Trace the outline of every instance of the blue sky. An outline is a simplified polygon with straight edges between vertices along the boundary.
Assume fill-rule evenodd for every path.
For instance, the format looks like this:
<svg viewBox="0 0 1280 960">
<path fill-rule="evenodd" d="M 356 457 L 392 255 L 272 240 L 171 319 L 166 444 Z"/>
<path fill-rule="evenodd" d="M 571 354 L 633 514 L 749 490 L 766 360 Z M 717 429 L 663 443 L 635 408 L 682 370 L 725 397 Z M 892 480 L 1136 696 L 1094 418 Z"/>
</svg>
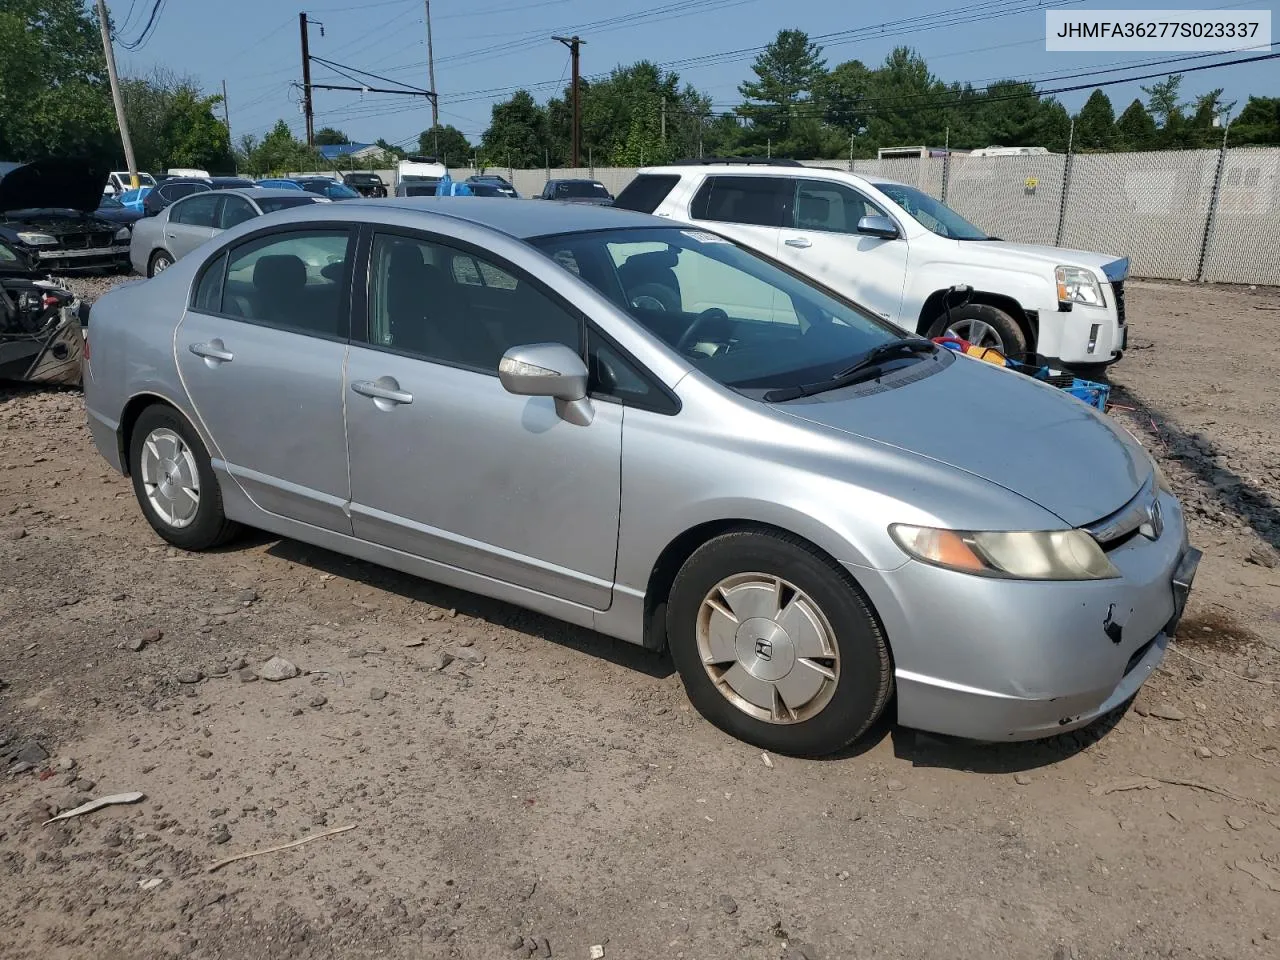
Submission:
<svg viewBox="0 0 1280 960">
<path fill-rule="evenodd" d="M 1030 6 L 1035 0 L 928 0 L 897 4 L 857 4 L 842 0 L 616 0 L 610 5 L 584 0 L 432 0 L 432 16 L 441 122 L 456 125 L 474 142 L 488 125 L 491 105 L 517 86 L 528 86 L 541 102 L 568 83 L 568 52 L 550 35 L 577 32 L 583 37 L 582 72 L 587 76 L 644 58 L 663 63 L 701 57 L 702 61 L 673 67 L 723 109 L 738 100 L 737 85 L 748 77 L 755 51 L 783 28 L 799 28 L 814 36 L 868 28 L 823 44 L 829 66 L 854 58 L 875 66 L 898 43 L 915 47 L 942 79 L 983 83 L 1006 76 L 1030 79 L 1114 68 L 1120 64 L 1186 54 L 1138 53 L 1046 53 L 1042 9 L 1007 14 L 1001 8 Z M 164 0 L 153 36 L 139 51 L 117 51 L 122 73 L 140 75 L 159 65 L 192 77 L 211 93 L 227 83 L 234 137 L 263 134 L 281 117 L 299 134 L 303 130 L 298 91 L 289 85 L 300 80 L 298 15 L 304 0 L 223 0 L 215 5 L 179 0 Z M 422 87 L 428 86 L 423 0 L 315 0 L 306 12 L 325 27 L 311 27 L 312 54 Z M 316 126 L 336 126 L 358 141 L 409 141 L 431 123 L 425 98 L 326 91 L 315 92 Z M 1186 74 L 1182 88 L 1187 97 L 1221 85 L 1240 110 L 1248 94 L 1280 94 L 1280 67 L 1272 61 Z M 139 36 L 152 0 L 109 0 L 108 6 L 123 40 Z M 1173 0 L 1086 0 L 1074 3 L 1058 1 L 1045 6 L 1081 9 L 1190 8 Z M 1105 88 L 1119 111 L 1140 93 L 1137 82 Z M 1273 3 L 1202 3 L 1205 9 L 1274 9 Z M 351 83 L 317 64 L 313 82 Z M 1074 113 L 1089 93 L 1065 93 L 1059 97 Z M 945 16 L 946 27 L 911 22 L 931 14 Z M 1042 87 L 1087 82 L 1086 77 L 1042 83 Z"/>
</svg>

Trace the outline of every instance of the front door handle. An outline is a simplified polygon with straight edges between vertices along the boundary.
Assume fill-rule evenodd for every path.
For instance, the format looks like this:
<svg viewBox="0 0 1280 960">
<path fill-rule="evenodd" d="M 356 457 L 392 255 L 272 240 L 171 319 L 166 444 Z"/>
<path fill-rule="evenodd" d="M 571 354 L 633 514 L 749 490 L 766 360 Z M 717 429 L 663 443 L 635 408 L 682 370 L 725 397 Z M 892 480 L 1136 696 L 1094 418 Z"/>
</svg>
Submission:
<svg viewBox="0 0 1280 960">
<path fill-rule="evenodd" d="M 167 233 L 166 234 L 167 238 L 172 239 L 176 239 L 176 234 L 171 232 Z"/>
<path fill-rule="evenodd" d="M 189 346 L 190 353 L 205 359 L 207 364 L 212 367 L 227 362 L 231 362 L 234 358 L 234 354 L 226 349 L 224 344 L 219 338 L 203 343 L 194 343 Z"/>
<path fill-rule="evenodd" d="M 802 237 L 796 237 L 792 238 L 789 238 L 784 241 L 785 245 L 795 248 L 804 249 L 812 246 L 811 242 L 808 238 Z"/>
<path fill-rule="evenodd" d="M 411 404 L 413 400 L 412 394 L 406 391 L 401 390 L 395 378 L 388 376 L 384 376 L 372 381 L 356 381 L 352 383 L 352 390 L 360 395 L 373 399 L 378 407 L 385 410 L 390 409 L 394 406 Z"/>
</svg>

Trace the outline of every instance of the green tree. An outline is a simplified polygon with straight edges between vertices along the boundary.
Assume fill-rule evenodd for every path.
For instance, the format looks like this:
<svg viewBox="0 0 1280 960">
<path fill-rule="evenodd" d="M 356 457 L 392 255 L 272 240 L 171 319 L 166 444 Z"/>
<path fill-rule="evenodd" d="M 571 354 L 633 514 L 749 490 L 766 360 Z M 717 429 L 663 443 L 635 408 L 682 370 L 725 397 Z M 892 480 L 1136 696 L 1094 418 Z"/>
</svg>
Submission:
<svg viewBox="0 0 1280 960">
<path fill-rule="evenodd" d="M 248 171 L 256 175 L 271 174 L 281 174 L 318 169 L 322 164 L 321 156 L 296 138 L 284 120 L 278 120 L 273 129 L 256 144 L 251 145 L 251 150 L 244 159 Z M 247 142 L 242 138 L 242 148 Z"/>
<path fill-rule="evenodd" d="M 29 160 L 60 156 L 84 156 L 104 166 L 122 164 L 123 158 L 110 97 L 98 25 L 81 0 L 4 0 L 0 5 L 0 157 L 13 160 Z"/>
<path fill-rule="evenodd" d="M 1158 132 L 1154 121 L 1141 101 L 1136 97 L 1116 121 L 1115 131 L 1120 149 L 1135 151 L 1149 150 L 1156 146 Z"/>
<path fill-rule="evenodd" d="M 446 164 L 463 165 L 469 163 L 472 156 L 473 147 L 462 132 L 452 125 L 437 125 L 421 132 L 418 138 L 418 146 L 420 153 L 436 157 Z"/>
<path fill-rule="evenodd" d="M 380 138 L 375 141 L 375 145 L 381 149 L 386 162 L 393 162 L 407 158 L 407 153 L 403 148 L 395 144 L 389 142 L 384 138 Z"/>
<path fill-rule="evenodd" d="M 750 125 L 745 139 L 757 149 L 771 144 L 775 156 L 791 156 L 805 153 L 806 145 L 811 146 L 811 133 L 802 136 L 797 126 L 802 117 L 815 113 L 811 105 L 815 88 L 821 87 L 826 71 L 821 48 L 811 42 L 804 31 L 783 29 L 756 59 L 751 68 L 757 79 L 742 83 L 738 90 L 746 102 L 735 109 Z"/>
<path fill-rule="evenodd" d="M 1234 144 L 1280 144 L 1280 97 L 1250 96 L 1239 116 L 1232 125 L 1230 131 L 1230 142 Z"/>
<path fill-rule="evenodd" d="M 951 90 L 929 71 L 927 64 L 919 54 L 907 47 L 898 47 L 892 51 L 881 66 L 873 72 L 869 89 L 871 104 L 862 145 L 863 150 L 873 155 L 877 147 L 912 145 L 940 146 L 949 125 L 944 103 L 957 98 L 963 100 L 964 90 Z M 966 137 L 952 137 L 953 144 L 963 143 Z M 980 96 L 970 92 L 968 99 L 975 102 Z"/>
<path fill-rule="evenodd" d="M 496 165 L 529 168 L 543 166 L 546 160 L 547 145 L 545 112 L 527 90 L 519 90 L 507 101 L 492 105 L 490 125 L 482 137 L 482 150 L 485 161 Z"/>
<path fill-rule="evenodd" d="M 1094 90 L 1076 117 L 1075 134 L 1075 144 L 1078 149 L 1098 151 L 1112 149 L 1115 121 L 1115 115 L 1111 102 L 1105 92 L 1099 88 Z"/>
<path fill-rule="evenodd" d="M 1177 123 L 1181 118 L 1186 105 L 1179 100 L 1179 89 L 1183 78 L 1182 74 L 1172 74 L 1165 79 L 1150 86 L 1141 86 L 1142 91 L 1148 95 L 1148 110 L 1158 127 L 1163 129 Z"/>
<path fill-rule="evenodd" d="M 229 172 L 235 168 L 235 158 L 231 148 L 229 132 L 222 120 L 215 117 L 214 110 L 223 102 L 220 95 L 203 97 L 189 87 L 178 91 L 170 105 L 163 129 L 163 135 L 168 151 L 168 165 Z"/>
<path fill-rule="evenodd" d="M 858 137 L 865 133 L 869 117 L 867 100 L 874 82 L 874 72 L 870 70 L 859 60 L 852 60 L 840 64 L 822 76 L 815 90 L 815 97 L 822 103 L 822 111 L 825 122 L 840 131 L 843 136 Z"/>
<path fill-rule="evenodd" d="M 347 144 L 351 142 L 348 136 L 343 132 L 331 127 L 324 127 L 314 133 L 314 141 L 317 146 Z"/>
</svg>

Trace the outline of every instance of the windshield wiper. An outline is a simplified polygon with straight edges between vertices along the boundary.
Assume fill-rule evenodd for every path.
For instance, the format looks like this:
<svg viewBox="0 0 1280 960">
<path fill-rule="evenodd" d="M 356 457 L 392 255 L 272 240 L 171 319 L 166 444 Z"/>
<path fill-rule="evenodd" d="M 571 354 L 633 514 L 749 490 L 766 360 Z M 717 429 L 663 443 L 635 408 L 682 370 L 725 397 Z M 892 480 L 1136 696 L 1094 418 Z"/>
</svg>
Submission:
<svg viewBox="0 0 1280 960">
<path fill-rule="evenodd" d="M 932 354 L 939 347 L 929 339 L 902 339 L 884 343 L 868 351 L 854 363 L 827 380 L 771 390 L 764 395 L 764 402 L 781 402 L 840 388 L 868 379 L 877 378 L 884 373 L 884 363 L 891 360 L 904 358 L 919 354 Z"/>
</svg>

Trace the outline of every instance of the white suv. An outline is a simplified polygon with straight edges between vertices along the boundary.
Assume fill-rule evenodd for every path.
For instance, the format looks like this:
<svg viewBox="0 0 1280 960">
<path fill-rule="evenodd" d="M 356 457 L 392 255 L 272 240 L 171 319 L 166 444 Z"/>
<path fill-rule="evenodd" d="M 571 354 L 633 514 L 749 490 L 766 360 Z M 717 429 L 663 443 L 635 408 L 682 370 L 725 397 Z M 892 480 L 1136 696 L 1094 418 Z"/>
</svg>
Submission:
<svg viewBox="0 0 1280 960">
<path fill-rule="evenodd" d="M 1016 357 L 1036 352 L 1054 366 L 1096 369 L 1121 359 L 1127 340 L 1123 286 L 1129 267 L 1128 259 L 1082 251 L 1007 242 L 990 236 L 929 195 L 906 184 L 788 161 L 693 161 L 642 170 L 614 201 L 617 206 L 710 227 L 813 278 L 903 328 L 928 336 L 955 335 Z"/>
</svg>

